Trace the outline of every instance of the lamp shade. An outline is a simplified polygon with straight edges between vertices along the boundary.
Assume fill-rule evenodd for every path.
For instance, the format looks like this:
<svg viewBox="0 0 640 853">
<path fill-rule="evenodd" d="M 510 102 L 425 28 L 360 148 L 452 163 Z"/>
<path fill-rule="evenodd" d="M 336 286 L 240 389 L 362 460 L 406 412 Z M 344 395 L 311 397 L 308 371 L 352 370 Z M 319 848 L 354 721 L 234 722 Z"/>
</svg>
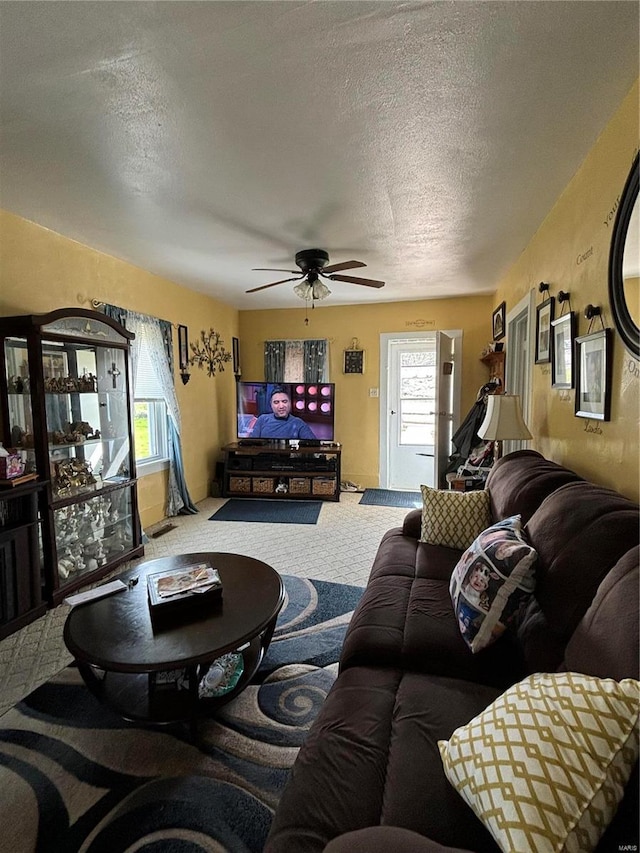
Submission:
<svg viewBox="0 0 640 853">
<path fill-rule="evenodd" d="M 487 398 L 487 409 L 485 417 L 478 431 L 478 436 L 483 439 L 500 441 L 505 440 L 530 439 L 532 436 L 523 419 L 519 395 L 492 395 Z"/>
</svg>

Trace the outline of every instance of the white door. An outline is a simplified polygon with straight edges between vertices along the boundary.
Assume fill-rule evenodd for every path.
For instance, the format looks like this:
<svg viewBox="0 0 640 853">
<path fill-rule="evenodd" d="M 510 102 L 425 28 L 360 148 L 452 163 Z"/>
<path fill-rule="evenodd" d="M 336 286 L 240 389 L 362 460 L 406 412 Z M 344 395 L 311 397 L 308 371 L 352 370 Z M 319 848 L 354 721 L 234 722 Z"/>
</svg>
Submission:
<svg viewBox="0 0 640 853">
<path fill-rule="evenodd" d="M 454 339 L 445 333 L 438 332 L 436 340 L 437 367 L 436 380 L 436 404 L 434 414 L 435 418 L 434 422 L 435 426 L 434 432 L 435 442 L 434 475 L 433 486 L 439 488 L 444 487 L 443 479 L 452 450 L 451 440 L 453 433 L 454 390 L 455 364 Z"/>
<path fill-rule="evenodd" d="M 532 290 L 529 295 L 522 299 L 508 314 L 506 320 L 506 360 L 505 393 L 520 395 L 524 421 L 528 424 L 530 408 L 531 366 L 534 361 L 535 343 L 534 336 L 531 332 L 534 313 L 534 293 Z M 528 442 L 520 440 L 510 440 L 503 443 L 503 455 L 528 446 Z"/>
<path fill-rule="evenodd" d="M 439 473 L 451 452 L 455 371 L 454 370 L 453 341 L 446 333 L 435 332 L 402 336 L 384 335 L 381 344 L 382 391 L 381 398 L 381 487 L 390 489 L 415 491 L 422 484 L 436 486 Z"/>
</svg>

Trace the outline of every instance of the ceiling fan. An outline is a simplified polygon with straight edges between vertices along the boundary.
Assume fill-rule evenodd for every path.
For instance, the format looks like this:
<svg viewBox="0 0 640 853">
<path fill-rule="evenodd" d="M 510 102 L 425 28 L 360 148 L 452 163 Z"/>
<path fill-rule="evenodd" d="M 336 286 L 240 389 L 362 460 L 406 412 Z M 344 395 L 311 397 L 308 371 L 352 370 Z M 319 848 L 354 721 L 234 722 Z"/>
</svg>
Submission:
<svg viewBox="0 0 640 853">
<path fill-rule="evenodd" d="M 297 252 L 295 256 L 295 263 L 300 269 L 299 274 L 292 270 L 265 268 L 254 268 L 254 271 L 277 271 L 293 273 L 294 277 L 281 280 L 247 290 L 247 294 L 266 289 L 286 282 L 295 281 L 301 282 L 293 288 L 295 293 L 302 298 L 311 301 L 325 298 L 330 292 L 328 288 L 319 278 L 323 277 L 333 281 L 340 281 L 377 288 L 382 288 L 386 282 L 347 275 L 338 275 L 339 271 L 367 266 L 362 262 L 354 260 L 328 265 L 329 255 L 325 250 L 317 249 L 308 249 Z"/>
</svg>

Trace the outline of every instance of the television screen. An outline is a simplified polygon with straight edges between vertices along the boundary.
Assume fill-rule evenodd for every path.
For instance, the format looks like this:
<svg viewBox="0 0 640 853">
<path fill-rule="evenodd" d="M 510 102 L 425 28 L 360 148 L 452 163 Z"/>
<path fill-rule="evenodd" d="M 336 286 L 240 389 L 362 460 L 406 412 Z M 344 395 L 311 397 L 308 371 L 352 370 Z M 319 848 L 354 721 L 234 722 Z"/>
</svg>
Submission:
<svg viewBox="0 0 640 853">
<path fill-rule="evenodd" d="M 272 440 L 311 440 L 334 441 L 334 383 L 274 383 L 237 381 L 237 429 L 238 439 L 246 438 Z"/>
</svg>

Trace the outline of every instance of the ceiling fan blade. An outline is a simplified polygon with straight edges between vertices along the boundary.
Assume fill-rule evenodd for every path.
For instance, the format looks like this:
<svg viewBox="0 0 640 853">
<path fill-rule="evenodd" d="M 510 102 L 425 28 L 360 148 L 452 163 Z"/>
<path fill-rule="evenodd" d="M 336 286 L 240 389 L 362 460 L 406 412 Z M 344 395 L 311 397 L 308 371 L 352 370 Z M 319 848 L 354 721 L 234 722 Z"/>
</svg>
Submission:
<svg viewBox="0 0 640 853">
<path fill-rule="evenodd" d="M 323 268 L 323 272 L 326 273 L 336 272 L 341 270 L 357 268 L 366 266 L 366 264 L 360 261 L 350 260 L 335 264 L 330 265 Z"/>
<path fill-rule="evenodd" d="M 352 283 L 376 288 L 380 288 L 384 286 L 386 282 L 350 276 L 329 274 L 328 278 L 333 281 L 339 281 Z"/>
<path fill-rule="evenodd" d="M 277 271 L 288 272 L 294 274 L 298 274 L 299 270 L 294 271 L 294 270 L 285 269 L 277 268 L 252 268 L 253 271 Z"/>
<path fill-rule="evenodd" d="M 296 277 L 278 281 L 268 284 L 264 285 L 245 291 L 247 293 L 251 293 L 255 292 L 275 286 L 280 284 L 292 281 L 296 281 L 301 280 L 305 276 L 298 276 Z"/>
</svg>

